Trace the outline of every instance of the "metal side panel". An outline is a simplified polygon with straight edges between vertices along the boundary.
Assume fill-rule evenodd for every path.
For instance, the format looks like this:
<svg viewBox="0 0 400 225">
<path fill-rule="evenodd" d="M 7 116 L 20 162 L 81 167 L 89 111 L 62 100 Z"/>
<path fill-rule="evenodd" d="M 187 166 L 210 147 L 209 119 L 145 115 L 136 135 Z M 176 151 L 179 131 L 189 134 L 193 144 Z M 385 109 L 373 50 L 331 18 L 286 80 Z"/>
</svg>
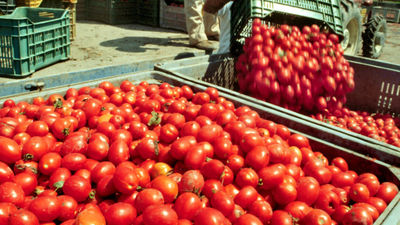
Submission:
<svg viewBox="0 0 400 225">
<path fill-rule="evenodd" d="M 313 150 L 321 152 L 330 160 L 338 156 L 343 157 L 348 163 L 350 168 L 358 173 L 370 172 L 375 174 L 379 178 L 381 182 L 388 181 L 395 183 L 396 185 L 400 185 L 400 177 L 399 168 L 379 160 L 372 159 L 349 148 L 342 147 L 335 144 L 335 138 L 345 139 L 351 137 L 341 137 L 336 134 L 317 125 L 278 111 L 230 94 L 221 89 L 220 96 L 224 97 L 233 102 L 236 107 L 247 105 L 259 113 L 261 117 L 273 120 L 273 121 L 287 126 L 293 123 L 298 126 L 291 126 L 291 132 L 295 133 L 299 133 L 307 137 Z M 68 88 L 80 88 L 86 86 L 94 87 L 105 80 L 109 81 L 115 85 L 119 85 L 123 80 L 130 80 L 136 84 L 142 81 L 159 84 L 163 82 L 167 82 L 176 86 L 188 85 L 195 91 L 203 91 L 209 86 L 214 86 L 204 82 L 200 82 L 192 78 L 176 76 L 155 71 L 148 71 L 109 77 L 106 79 L 99 79 L 87 82 L 50 89 L 39 93 L 20 94 L 12 99 L 17 102 L 22 101 L 30 101 L 39 96 L 46 97 L 56 93 L 64 95 Z M 374 224 L 377 225 L 391 225 L 400 223 L 400 217 L 396 216 L 400 206 L 397 201 L 400 197 L 399 193 Z M 323 135 L 316 135 L 312 130 L 316 130 Z M 6 99 L 0 97 L 0 104 Z M 376 151 L 381 151 L 377 148 Z M 296 129 L 292 127 L 301 128 Z"/>
</svg>

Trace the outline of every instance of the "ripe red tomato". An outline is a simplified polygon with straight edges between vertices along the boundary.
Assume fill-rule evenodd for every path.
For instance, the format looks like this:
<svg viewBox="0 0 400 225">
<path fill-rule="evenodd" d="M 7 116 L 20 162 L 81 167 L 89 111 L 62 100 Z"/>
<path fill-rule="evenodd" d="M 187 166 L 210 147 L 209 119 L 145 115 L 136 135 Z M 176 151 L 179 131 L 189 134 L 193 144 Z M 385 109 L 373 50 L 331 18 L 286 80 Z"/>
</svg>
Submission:
<svg viewBox="0 0 400 225">
<path fill-rule="evenodd" d="M 202 208 L 195 217 L 194 220 L 194 224 L 197 225 L 226 225 L 228 224 L 227 220 L 222 213 L 217 210 L 212 208 L 206 207 L 207 208 Z"/>
<path fill-rule="evenodd" d="M 152 188 L 158 189 L 163 195 L 165 203 L 170 203 L 174 201 L 178 195 L 178 184 L 171 178 L 167 176 L 159 176 L 150 182 Z"/>
<path fill-rule="evenodd" d="M 130 204 L 122 202 L 118 202 L 110 206 L 104 215 L 108 224 L 113 225 L 127 224 L 131 224 L 134 222 L 137 213 L 135 208 Z"/>
<path fill-rule="evenodd" d="M 183 193 L 186 192 L 192 192 L 197 194 L 202 192 L 202 190 L 204 186 L 204 178 L 202 174 L 201 174 L 199 170 L 187 170 L 183 175 L 178 185 L 179 185 L 179 192 Z"/>
<path fill-rule="evenodd" d="M 39 221 L 36 215 L 30 211 L 25 209 L 19 209 L 19 210 L 11 214 L 10 215 L 8 222 L 9 225 L 23 225 L 21 224 L 28 225 L 39 225 Z"/>
<path fill-rule="evenodd" d="M 135 200 L 135 202 L 134 204 L 139 213 L 143 212 L 148 206 L 153 205 L 160 205 L 164 204 L 164 199 L 163 195 L 158 189 L 152 188 L 148 188 L 138 193 L 138 194 Z"/>
<path fill-rule="evenodd" d="M 56 219 L 60 214 L 61 203 L 59 201 L 56 196 L 40 196 L 32 201 L 29 207 L 29 210 L 35 214 L 41 223 L 42 222 L 50 222 Z"/>
<path fill-rule="evenodd" d="M 12 182 L 5 182 L 1 184 L 0 185 L 0 202 L 5 202 L 12 203 L 17 206 L 20 207 L 24 202 L 24 191 L 20 185 Z"/>
<path fill-rule="evenodd" d="M 37 184 L 37 179 L 35 175 L 29 172 L 22 172 L 24 173 L 20 173 L 15 176 L 14 181 L 17 184 L 21 186 L 26 196 L 28 196 L 32 194 L 36 187 L 38 183 Z"/>
<path fill-rule="evenodd" d="M 361 206 L 357 206 L 359 207 L 353 207 L 344 215 L 342 223 L 345 225 L 348 225 L 356 223 L 361 224 L 369 225 L 373 224 L 373 220 L 371 215 L 369 214 L 368 209 L 365 208 Z"/>
<path fill-rule="evenodd" d="M 320 186 L 318 182 L 315 178 L 311 177 L 300 177 L 298 181 L 297 182 L 297 191 L 298 195 L 297 196 L 297 200 L 300 201 L 304 202 L 309 205 L 312 205 L 317 199 L 319 195 L 320 190 Z"/>
<path fill-rule="evenodd" d="M 31 123 L 30 123 L 27 128 L 25 132 L 32 136 L 45 136 L 49 131 L 49 126 L 43 121 L 35 121 Z"/>
<path fill-rule="evenodd" d="M 361 183 L 355 183 L 350 187 L 349 196 L 353 201 L 358 202 L 365 202 L 370 196 L 370 194 L 367 186 Z"/>
<path fill-rule="evenodd" d="M 318 209 L 313 209 L 303 218 L 302 222 L 305 224 L 322 225 L 327 224 L 331 224 L 331 222 L 332 222 L 330 217 L 325 211 Z"/>
<path fill-rule="evenodd" d="M 224 171 L 225 167 L 224 163 L 219 160 L 215 159 L 212 159 L 205 163 L 204 163 L 201 169 L 201 174 L 207 179 L 217 179 L 217 180 L 221 178 L 222 174 Z"/>
<path fill-rule="evenodd" d="M 166 205 L 151 205 L 145 209 L 142 215 L 143 215 L 143 220 L 144 224 L 151 225 L 174 225 L 178 224 L 178 217 L 175 211 L 170 207 Z"/>
<path fill-rule="evenodd" d="M 235 183 L 241 188 L 247 186 L 257 187 L 258 186 L 259 178 L 258 174 L 252 169 L 250 168 L 243 168 L 236 174 Z"/>
<path fill-rule="evenodd" d="M 124 194 L 131 194 L 135 191 L 139 184 L 139 181 L 133 168 L 120 164 L 116 169 L 114 174 L 113 177 L 113 183 L 115 188 L 120 192 Z"/>
<path fill-rule="evenodd" d="M 282 183 L 284 174 L 285 174 L 284 167 L 282 164 L 276 164 L 269 166 L 265 167 L 258 172 L 259 177 L 262 183 L 261 184 L 260 188 L 264 190 L 268 190 L 273 188 Z"/>
<path fill-rule="evenodd" d="M 227 194 L 226 192 L 222 191 L 218 191 L 213 195 L 210 201 L 212 207 L 218 210 L 222 213 L 227 217 L 233 212 L 235 205 L 235 203 L 232 197 Z"/>
<path fill-rule="evenodd" d="M 269 164 L 270 153 L 266 147 L 264 146 L 256 146 L 247 154 L 246 155 L 245 162 L 248 166 L 252 167 L 255 171 L 259 171 L 261 169 L 265 167 Z"/>
<path fill-rule="evenodd" d="M 201 208 L 201 202 L 199 197 L 195 194 L 191 192 L 186 192 L 182 194 L 176 199 L 176 200 L 174 204 L 174 210 L 175 210 L 177 214 L 179 219 L 184 219 L 191 220 L 196 216 L 198 212 Z"/>
<path fill-rule="evenodd" d="M 126 142 L 122 140 L 116 140 L 118 141 L 113 142 L 110 147 L 108 153 L 108 160 L 114 164 L 114 165 L 118 165 L 123 162 L 127 161 L 130 157 L 130 153 L 129 148 Z"/>
<path fill-rule="evenodd" d="M 65 182 L 62 189 L 63 189 L 64 194 L 68 195 L 74 198 L 77 202 L 81 202 L 87 199 L 88 198 L 91 191 L 91 186 L 90 182 L 86 179 L 80 176 L 72 175 L 74 176 L 69 177 Z"/>
<path fill-rule="evenodd" d="M 80 153 L 67 153 L 62 159 L 61 163 L 62 167 L 69 169 L 71 171 L 76 171 L 82 169 L 83 169 L 85 163 L 87 159 L 86 156 Z"/>
<path fill-rule="evenodd" d="M 9 165 L 14 163 L 20 159 L 21 159 L 21 149 L 17 143 L 13 140 L 12 139 L 0 136 L 0 143 L 2 143 L 0 146 L 0 157 L 4 163 L 9 164 Z"/>
<path fill-rule="evenodd" d="M 60 168 L 62 159 L 60 155 L 57 153 L 53 152 L 49 152 L 45 154 L 40 158 L 38 166 L 39 172 L 45 175 L 50 175 L 56 170 L 59 168 Z"/>
<path fill-rule="evenodd" d="M 9 218 L 9 217 L 17 211 L 17 207 L 14 204 L 10 203 L 3 202 L 1 203 L 0 204 L 0 223 L 3 224 L 8 224 Z"/>
<path fill-rule="evenodd" d="M 381 184 L 378 191 L 375 196 L 375 197 L 382 198 L 388 205 L 392 200 L 395 196 L 396 196 L 399 191 L 397 187 L 397 186 L 390 182 L 385 182 Z"/>
<path fill-rule="evenodd" d="M 291 215 L 287 212 L 282 210 L 275 210 L 273 213 L 270 223 L 272 225 L 292 225 L 293 223 L 293 219 Z"/>
<path fill-rule="evenodd" d="M 60 212 L 58 218 L 58 220 L 62 221 L 66 221 L 70 219 L 74 219 L 76 217 L 77 213 L 78 204 L 76 200 L 72 197 L 67 195 L 61 195 L 57 197 L 60 204 Z"/>
<path fill-rule="evenodd" d="M 258 195 L 258 193 L 254 187 L 250 186 L 245 186 L 247 187 L 243 187 L 235 197 L 234 200 L 236 204 L 240 205 L 243 209 L 247 209 L 247 207 L 257 199 Z"/>
</svg>

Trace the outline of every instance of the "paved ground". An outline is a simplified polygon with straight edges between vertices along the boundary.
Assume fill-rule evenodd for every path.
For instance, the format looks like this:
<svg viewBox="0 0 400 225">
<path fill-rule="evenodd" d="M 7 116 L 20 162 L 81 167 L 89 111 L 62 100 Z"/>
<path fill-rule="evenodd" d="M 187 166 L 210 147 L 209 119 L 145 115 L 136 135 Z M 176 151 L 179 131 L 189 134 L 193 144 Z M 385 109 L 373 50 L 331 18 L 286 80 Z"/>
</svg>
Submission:
<svg viewBox="0 0 400 225">
<path fill-rule="evenodd" d="M 186 34 L 182 32 L 133 24 L 114 26 L 104 24 L 91 21 L 77 21 L 77 38 L 72 42 L 71 49 L 72 56 L 70 60 L 52 65 L 37 71 L 30 77 L 37 77 L 45 75 L 76 71 L 92 68 L 110 65 L 118 65 L 152 59 L 169 60 L 186 56 L 204 54 L 204 51 L 188 46 L 188 39 Z M 388 35 L 384 52 L 379 60 L 400 64 L 400 24 L 389 24 L 388 29 Z M 6 78 L 0 78 L 0 82 L 6 82 L 10 80 Z"/>
</svg>

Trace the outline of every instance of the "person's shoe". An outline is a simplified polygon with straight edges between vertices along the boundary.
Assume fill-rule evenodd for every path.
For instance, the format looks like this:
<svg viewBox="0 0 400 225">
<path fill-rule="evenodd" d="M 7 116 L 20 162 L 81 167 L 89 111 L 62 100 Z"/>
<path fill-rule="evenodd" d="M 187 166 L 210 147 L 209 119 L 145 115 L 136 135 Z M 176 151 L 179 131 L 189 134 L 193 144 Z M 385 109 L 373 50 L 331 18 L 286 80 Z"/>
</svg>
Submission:
<svg viewBox="0 0 400 225">
<path fill-rule="evenodd" d="M 205 41 L 201 41 L 196 44 L 195 47 L 199 48 L 200 49 L 211 51 L 217 49 L 218 47 L 218 43 L 213 42 L 206 40 Z"/>
</svg>

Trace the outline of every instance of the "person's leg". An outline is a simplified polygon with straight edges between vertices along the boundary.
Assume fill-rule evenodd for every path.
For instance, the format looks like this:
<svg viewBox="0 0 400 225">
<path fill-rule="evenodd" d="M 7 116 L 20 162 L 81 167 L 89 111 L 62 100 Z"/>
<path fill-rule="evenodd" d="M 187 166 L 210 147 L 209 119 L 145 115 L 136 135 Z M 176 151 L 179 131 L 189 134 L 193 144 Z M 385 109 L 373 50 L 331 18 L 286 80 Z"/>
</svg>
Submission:
<svg viewBox="0 0 400 225">
<path fill-rule="evenodd" d="M 187 30 L 189 37 L 189 44 L 191 45 L 195 45 L 200 42 L 203 41 L 207 40 L 207 37 L 205 33 L 205 29 L 203 21 L 203 18 L 201 10 L 202 10 L 203 0 L 184 0 L 184 7 L 186 18 L 186 24 Z"/>
<path fill-rule="evenodd" d="M 217 14 L 212 14 L 205 12 L 204 11 L 203 17 L 205 29 L 205 34 L 209 37 L 219 37 L 220 33 L 219 24 L 219 22 Z"/>
</svg>

